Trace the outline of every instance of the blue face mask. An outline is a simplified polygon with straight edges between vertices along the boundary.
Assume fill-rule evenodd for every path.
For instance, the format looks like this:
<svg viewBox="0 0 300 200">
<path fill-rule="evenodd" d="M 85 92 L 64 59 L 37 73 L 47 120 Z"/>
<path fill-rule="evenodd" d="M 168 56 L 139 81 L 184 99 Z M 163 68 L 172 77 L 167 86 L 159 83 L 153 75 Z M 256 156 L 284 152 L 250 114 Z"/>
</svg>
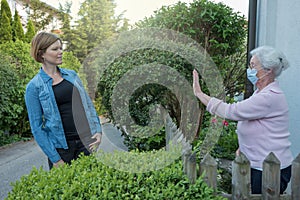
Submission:
<svg viewBox="0 0 300 200">
<path fill-rule="evenodd" d="M 252 69 L 248 68 L 247 71 L 247 77 L 252 84 L 255 85 L 257 83 L 258 79 L 257 75 L 256 77 L 258 71 L 254 68 Z"/>
</svg>

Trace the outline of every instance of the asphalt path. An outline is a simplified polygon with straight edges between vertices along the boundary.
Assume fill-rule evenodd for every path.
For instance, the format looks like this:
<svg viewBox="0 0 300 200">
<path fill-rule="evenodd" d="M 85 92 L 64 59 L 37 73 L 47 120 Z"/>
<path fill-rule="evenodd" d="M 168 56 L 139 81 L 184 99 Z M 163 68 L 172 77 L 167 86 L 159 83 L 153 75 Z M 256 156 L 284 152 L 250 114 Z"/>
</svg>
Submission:
<svg viewBox="0 0 300 200">
<path fill-rule="evenodd" d="M 2 200 L 7 197 L 8 193 L 12 188 L 11 183 L 16 181 L 20 179 L 23 175 L 29 174 L 33 167 L 39 168 L 41 167 L 46 170 L 49 170 L 48 165 L 47 158 L 39 147 L 34 140 L 26 142 L 20 142 L 0 148 L 0 199 Z M 123 143 L 123 139 L 119 130 L 110 123 L 102 124 L 103 133 L 101 145 L 98 147 L 104 151 L 111 152 L 116 150 L 123 151 L 127 151 L 127 147 Z"/>
</svg>

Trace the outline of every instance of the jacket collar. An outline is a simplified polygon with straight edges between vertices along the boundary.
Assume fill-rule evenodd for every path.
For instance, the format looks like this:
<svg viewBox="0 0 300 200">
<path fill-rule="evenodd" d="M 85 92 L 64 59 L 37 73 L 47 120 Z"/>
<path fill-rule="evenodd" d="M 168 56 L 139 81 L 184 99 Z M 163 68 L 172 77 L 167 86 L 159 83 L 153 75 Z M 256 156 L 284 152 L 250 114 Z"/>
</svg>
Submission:
<svg viewBox="0 0 300 200">
<path fill-rule="evenodd" d="M 259 91 L 258 88 L 255 92 L 255 94 L 259 92 L 267 91 L 271 91 L 275 93 L 279 93 L 277 94 L 283 93 L 282 89 L 279 87 L 279 84 L 277 80 L 274 81 L 266 86 L 266 87 Z"/>
<path fill-rule="evenodd" d="M 41 66 L 39 73 L 40 76 L 44 82 L 48 82 L 49 81 L 53 79 L 42 69 L 42 68 Z M 57 67 L 57 71 L 58 70 L 64 78 L 65 75 L 68 75 L 66 71 L 62 68 Z"/>
</svg>

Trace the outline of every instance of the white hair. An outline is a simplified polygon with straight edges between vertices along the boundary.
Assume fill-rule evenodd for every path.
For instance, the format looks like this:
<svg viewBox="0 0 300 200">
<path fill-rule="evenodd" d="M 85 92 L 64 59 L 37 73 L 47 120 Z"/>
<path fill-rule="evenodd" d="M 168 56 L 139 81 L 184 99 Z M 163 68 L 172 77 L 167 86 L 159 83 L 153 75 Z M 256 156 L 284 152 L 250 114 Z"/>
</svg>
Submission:
<svg viewBox="0 0 300 200">
<path fill-rule="evenodd" d="M 289 67 L 289 64 L 284 54 L 281 52 L 277 50 L 272 47 L 266 46 L 262 46 L 252 50 L 250 53 L 252 56 L 256 56 L 262 66 L 262 68 L 267 69 L 273 69 L 273 70 L 275 77 L 278 77 L 281 73 L 281 72 Z"/>
</svg>

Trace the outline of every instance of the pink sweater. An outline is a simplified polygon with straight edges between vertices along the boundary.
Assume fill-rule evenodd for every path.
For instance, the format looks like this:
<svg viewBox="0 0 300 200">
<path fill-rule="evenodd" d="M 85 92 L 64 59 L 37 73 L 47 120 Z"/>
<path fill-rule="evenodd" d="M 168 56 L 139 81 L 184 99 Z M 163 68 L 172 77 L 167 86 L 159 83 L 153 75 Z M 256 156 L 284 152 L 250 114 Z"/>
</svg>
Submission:
<svg viewBox="0 0 300 200">
<path fill-rule="evenodd" d="M 240 151 L 244 153 L 249 160 L 252 168 L 262 169 L 262 164 L 267 155 L 272 151 L 280 161 L 282 169 L 291 165 L 293 158 L 290 148 L 291 143 L 288 138 L 290 134 L 288 128 L 289 123 L 288 112 L 288 105 L 282 90 L 279 88 L 279 84 L 275 81 L 264 88 L 260 91 L 256 90 L 251 97 L 241 102 L 230 104 L 225 103 L 215 98 L 211 98 L 207 106 L 207 109 L 210 113 L 220 115 L 225 118 L 238 121 L 237 129 L 238 139 Z"/>
</svg>

